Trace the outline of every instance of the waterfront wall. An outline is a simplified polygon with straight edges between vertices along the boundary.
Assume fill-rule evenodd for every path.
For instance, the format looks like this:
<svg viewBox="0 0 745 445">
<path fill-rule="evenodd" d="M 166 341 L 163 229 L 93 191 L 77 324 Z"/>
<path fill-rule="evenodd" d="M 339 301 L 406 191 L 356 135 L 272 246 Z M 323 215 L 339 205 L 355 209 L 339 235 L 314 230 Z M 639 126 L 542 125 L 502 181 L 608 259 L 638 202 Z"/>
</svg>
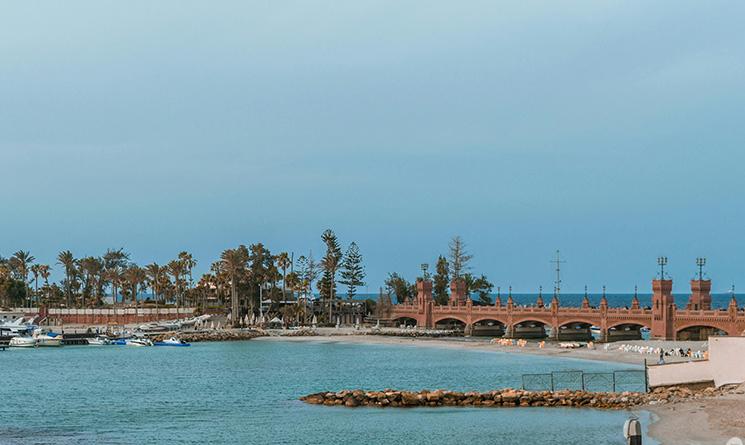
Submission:
<svg viewBox="0 0 745 445">
<path fill-rule="evenodd" d="M 169 320 L 180 318 L 187 318 L 193 316 L 194 308 L 185 307 L 181 308 L 97 308 L 78 309 L 47 308 L 18 308 L 28 316 L 38 316 L 48 324 L 56 325 L 67 324 L 140 324 L 154 321 Z"/>
<path fill-rule="evenodd" d="M 709 337 L 709 360 L 661 365 L 652 365 L 648 367 L 649 383 L 651 387 L 668 386 L 711 382 L 717 387 L 732 384 L 739 384 L 745 382 L 745 337 Z"/>
</svg>

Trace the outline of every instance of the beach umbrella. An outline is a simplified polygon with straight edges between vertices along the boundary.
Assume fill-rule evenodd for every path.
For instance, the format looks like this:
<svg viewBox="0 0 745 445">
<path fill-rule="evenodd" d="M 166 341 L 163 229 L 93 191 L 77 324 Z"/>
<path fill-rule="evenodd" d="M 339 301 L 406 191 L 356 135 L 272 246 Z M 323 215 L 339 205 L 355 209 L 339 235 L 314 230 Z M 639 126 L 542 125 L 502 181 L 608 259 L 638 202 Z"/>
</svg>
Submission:
<svg viewBox="0 0 745 445">
<path fill-rule="evenodd" d="M 214 330 L 215 329 L 214 322 L 211 322 L 210 327 L 211 330 Z"/>
<path fill-rule="evenodd" d="M 232 312 L 230 313 L 228 313 L 227 317 L 226 317 L 228 321 L 230 321 L 232 317 Z"/>
<path fill-rule="evenodd" d="M 313 315 L 312 321 L 312 325 L 316 326 L 315 325 L 317 324 L 317 319 L 316 315 Z"/>
<path fill-rule="evenodd" d="M 248 325 L 249 323 L 249 319 L 248 315 L 245 315 L 244 320 L 244 325 Z"/>
</svg>

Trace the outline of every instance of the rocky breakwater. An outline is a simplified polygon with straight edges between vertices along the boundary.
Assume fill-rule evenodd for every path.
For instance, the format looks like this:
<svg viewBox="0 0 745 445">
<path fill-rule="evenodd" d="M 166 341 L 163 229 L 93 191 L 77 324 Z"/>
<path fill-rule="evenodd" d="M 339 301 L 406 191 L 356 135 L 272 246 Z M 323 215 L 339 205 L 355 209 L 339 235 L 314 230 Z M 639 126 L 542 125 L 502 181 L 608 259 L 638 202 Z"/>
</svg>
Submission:
<svg viewBox="0 0 745 445">
<path fill-rule="evenodd" d="M 150 337 L 154 341 L 163 341 L 175 336 L 184 341 L 191 343 L 217 341 L 233 341 L 248 340 L 269 335 L 265 331 L 258 329 L 228 329 L 226 330 L 187 331 L 161 333 Z"/>
<path fill-rule="evenodd" d="M 563 390 L 559 391 L 528 391 L 509 388 L 485 392 L 462 392 L 442 390 L 413 392 L 388 389 L 381 391 L 347 390 L 336 392 L 321 392 L 301 397 L 302 401 L 311 404 L 330 406 L 361 407 L 433 407 L 450 406 L 473 407 L 583 407 L 603 409 L 626 409 L 651 404 L 671 403 L 693 398 L 710 397 L 726 393 L 727 389 L 710 389 L 694 391 L 683 388 L 670 388 L 658 389 L 651 393 L 627 392 L 616 393 Z"/>
</svg>

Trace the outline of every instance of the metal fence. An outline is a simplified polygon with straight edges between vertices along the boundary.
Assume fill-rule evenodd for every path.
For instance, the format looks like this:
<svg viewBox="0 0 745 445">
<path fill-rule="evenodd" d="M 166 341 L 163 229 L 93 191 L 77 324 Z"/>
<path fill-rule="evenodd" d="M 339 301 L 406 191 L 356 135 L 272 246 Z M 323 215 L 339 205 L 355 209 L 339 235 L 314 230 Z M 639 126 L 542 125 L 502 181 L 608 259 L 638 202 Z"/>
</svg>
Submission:
<svg viewBox="0 0 745 445">
<path fill-rule="evenodd" d="M 620 370 L 609 372 L 586 372 L 578 370 L 562 371 L 556 371 L 549 373 L 526 374 L 522 375 L 522 389 L 532 391 L 581 390 L 595 392 L 621 392 L 625 391 L 648 392 L 648 383 L 646 369 L 642 370 Z"/>
</svg>

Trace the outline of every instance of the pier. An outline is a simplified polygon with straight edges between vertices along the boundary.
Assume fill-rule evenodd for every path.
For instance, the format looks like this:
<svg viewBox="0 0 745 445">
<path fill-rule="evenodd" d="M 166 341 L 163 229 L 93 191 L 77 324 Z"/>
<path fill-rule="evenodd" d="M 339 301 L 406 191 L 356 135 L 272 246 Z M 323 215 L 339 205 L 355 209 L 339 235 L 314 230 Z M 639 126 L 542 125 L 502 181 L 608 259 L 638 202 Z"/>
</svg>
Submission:
<svg viewBox="0 0 745 445">
<path fill-rule="evenodd" d="M 610 308 L 604 295 L 598 307 L 591 307 L 588 298 L 584 299 L 581 307 L 562 307 L 558 297 L 554 294 L 549 306 L 545 305 L 541 295 L 532 307 L 516 306 L 510 294 L 505 305 L 498 296 L 493 306 L 476 306 L 467 294 L 465 283 L 461 280 L 456 280 L 451 283 L 450 299 L 447 305 L 437 305 L 432 298 L 432 282 L 428 280 L 418 280 L 416 300 L 409 303 L 391 305 L 381 310 L 381 321 L 392 325 L 406 324 L 428 329 L 460 329 L 467 335 L 479 335 L 502 336 L 506 338 L 547 338 L 558 341 L 569 340 L 592 339 L 591 326 L 600 327 L 600 341 L 641 339 L 641 328 L 649 328 L 653 339 L 672 340 L 704 340 L 711 335 L 741 335 L 745 329 L 745 310 L 739 309 L 734 294 L 726 310 L 715 310 L 711 308 L 711 280 L 696 279 L 691 281 L 691 292 L 686 308 L 680 309 L 676 306 L 671 279 L 659 279 L 652 282 L 653 295 L 651 308 L 641 308 L 637 297 L 633 298 L 628 308 Z"/>
</svg>

